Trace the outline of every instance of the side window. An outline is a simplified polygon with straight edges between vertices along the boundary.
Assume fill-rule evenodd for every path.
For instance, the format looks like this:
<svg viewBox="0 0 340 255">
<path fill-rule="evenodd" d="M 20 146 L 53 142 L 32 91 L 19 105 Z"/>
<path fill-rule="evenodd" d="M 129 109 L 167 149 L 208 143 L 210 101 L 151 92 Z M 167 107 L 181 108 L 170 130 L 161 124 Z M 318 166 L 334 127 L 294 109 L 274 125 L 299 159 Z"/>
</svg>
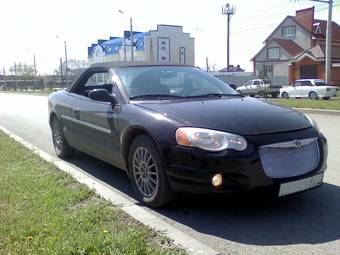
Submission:
<svg viewBox="0 0 340 255">
<path fill-rule="evenodd" d="M 82 95 L 87 97 L 90 91 L 94 90 L 95 89 L 105 89 L 110 93 L 112 93 L 113 86 L 112 77 L 111 73 L 107 72 L 98 72 L 93 74 L 83 83 L 79 85 L 74 92 L 74 93 Z"/>
<path fill-rule="evenodd" d="M 85 87 L 96 86 L 98 87 L 103 86 L 103 85 L 112 83 L 111 75 L 108 73 L 96 73 L 90 76 L 90 77 L 85 84 Z"/>
<path fill-rule="evenodd" d="M 260 81 L 256 80 L 256 82 L 255 80 L 253 84 L 256 85 L 260 85 Z"/>
<path fill-rule="evenodd" d="M 311 82 L 309 81 L 302 81 L 302 86 L 312 86 Z"/>
</svg>

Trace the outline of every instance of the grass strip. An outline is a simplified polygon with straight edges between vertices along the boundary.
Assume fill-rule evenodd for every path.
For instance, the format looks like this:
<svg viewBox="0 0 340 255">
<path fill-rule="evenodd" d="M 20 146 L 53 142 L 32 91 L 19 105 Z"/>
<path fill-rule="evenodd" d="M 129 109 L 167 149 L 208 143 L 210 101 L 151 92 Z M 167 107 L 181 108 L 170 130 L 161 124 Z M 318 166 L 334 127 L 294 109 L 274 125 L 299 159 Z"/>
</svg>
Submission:
<svg viewBox="0 0 340 255">
<path fill-rule="evenodd" d="M 318 99 L 320 100 L 302 99 L 295 99 L 291 98 L 293 99 L 270 99 L 270 101 L 276 104 L 284 105 L 286 106 L 298 108 L 304 108 L 323 109 L 336 110 L 340 110 L 340 100 L 337 98 L 331 98 L 330 100 L 326 100 Z"/>
<path fill-rule="evenodd" d="M 91 190 L 85 186 L 80 184 L 51 164 L 44 161 L 27 149 L 0 131 L 0 254 L 139 254 L 185 254 L 185 251 L 178 248 L 166 237 L 139 223 L 108 202 L 100 198 Z"/>
</svg>

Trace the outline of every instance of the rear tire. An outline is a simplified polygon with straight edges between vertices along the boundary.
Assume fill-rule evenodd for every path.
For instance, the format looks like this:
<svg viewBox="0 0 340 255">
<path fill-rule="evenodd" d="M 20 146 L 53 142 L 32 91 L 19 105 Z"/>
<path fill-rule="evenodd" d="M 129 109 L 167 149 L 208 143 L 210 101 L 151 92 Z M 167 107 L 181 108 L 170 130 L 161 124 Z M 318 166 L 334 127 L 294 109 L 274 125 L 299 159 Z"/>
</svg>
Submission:
<svg viewBox="0 0 340 255">
<path fill-rule="evenodd" d="M 258 94 L 261 98 L 265 97 L 265 95 L 264 91 L 259 91 Z"/>
<path fill-rule="evenodd" d="M 137 196 L 137 199 L 141 201 L 150 207 L 160 207 L 169 203 L 175 198 L 175 193 L 169 185 L 168 178 L 161 160 L 160 154 L 156 146 L 149 136 L 145 135 L 141 135 L 134 140 L 129 151 L 129 175 L 133 189 Z"/>
<path fill-rule="evenodd" d="M 289 98 L 289 96 L 287 92 L 283 92 L 281 96 L 282 98 L 287 99 Z"/>
<path fill-rule="evenodd" d="M 323 100 L 329 100 L 331 98 L 329 97 L 323 97 Z"/>
<path fill-rule="evenodd" d="M 68 145 L 63 133 L 62 128 L 57 118 L 58 117 L 54 117 L 52 121 L 52 126 L 51 124 L 52 130 L 52 135 L 54 148 L 56 153 L 57 157 L 62 158 L 66 158 L 72 156 L 74 152 L 74 149 Z"/>
<path fill-rule="evenodd" d="M 319 99 L 318 98 L 318 97 L 316 93 L 316 92 L 313 91 L 309 93 L 309 98 L 313 100 Z"/>
</svg>

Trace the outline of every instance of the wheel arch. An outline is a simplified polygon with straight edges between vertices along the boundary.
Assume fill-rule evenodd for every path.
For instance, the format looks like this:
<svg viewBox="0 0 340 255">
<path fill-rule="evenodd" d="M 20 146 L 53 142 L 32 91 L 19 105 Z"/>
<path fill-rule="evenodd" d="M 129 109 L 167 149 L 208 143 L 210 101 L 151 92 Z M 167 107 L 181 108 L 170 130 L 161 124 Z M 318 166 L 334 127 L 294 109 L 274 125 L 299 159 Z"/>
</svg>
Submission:
<svg viewBox="0 0 340 255">
<path fill-rule="evenodd" d="M 122 157 L 126 166 L 127 171 L 129 174 L 129 153 L 131 145 L 135 138 L 141 135 L 147 135 L 153 141 L 157 148 L 161 158 L 163 161 L 163 156 L 159 147 L 158 143 L 157 143 L 155 138 L 152 136 L 150 132 L 143 127 L 139 126 L 135 126 L 133 127 L 132 127 L 127 130 L 122 138 L 121 145 L 122 143 L 122 147 L 121 154 L 122 152 Z"/>
<path fill-rule="evenodd" d="M 51 128 L 52 126 L 52 122 L 54 118 L 57 118 L 57 114 L 53 111 L 49 114 L 49 124 Z"/>
</svg>

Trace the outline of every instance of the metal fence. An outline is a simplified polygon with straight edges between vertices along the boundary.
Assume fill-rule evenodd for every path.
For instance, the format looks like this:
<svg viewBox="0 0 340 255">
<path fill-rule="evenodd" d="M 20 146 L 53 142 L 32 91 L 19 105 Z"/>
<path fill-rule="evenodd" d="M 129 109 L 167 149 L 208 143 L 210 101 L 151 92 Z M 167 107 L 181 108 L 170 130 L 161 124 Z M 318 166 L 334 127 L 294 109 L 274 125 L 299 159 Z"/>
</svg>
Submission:
<svg viewBox="0 0 340 255">
<path fill-rule="evenodd" d="M 250 80 L 254 79 L 258 79 L 259 78 L 253 75 L 242 76 L 236 75 L 229 75 L 223 74 L 213 73 L 214 76 L 227 83 L 235 84 L 235 85 L 239 86 L 243 85 Z M 276 76 L 269 79 L 271 80 L 273 85 L 278 85 L 285 86 L 289 84 L 288 81 L 288 77 L 284 76 Z"/>
</svg>

